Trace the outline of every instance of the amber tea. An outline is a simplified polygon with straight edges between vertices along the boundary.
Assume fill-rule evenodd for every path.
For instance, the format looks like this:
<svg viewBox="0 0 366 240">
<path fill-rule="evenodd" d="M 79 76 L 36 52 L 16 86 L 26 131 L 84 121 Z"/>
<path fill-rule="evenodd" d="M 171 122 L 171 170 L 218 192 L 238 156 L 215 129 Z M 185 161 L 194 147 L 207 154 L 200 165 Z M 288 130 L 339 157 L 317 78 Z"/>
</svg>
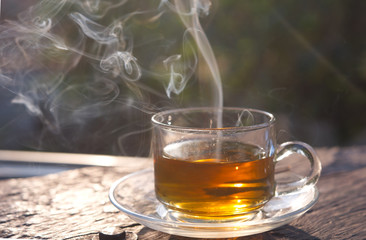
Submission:
<svg viewBox="0 0 366 240">
<path fill-rule="evenodd" d="M 254 109 L 223 107 L 225 108 L 209 108 L 203 107 L 168 110 L 156 114 L 152 117 L 153 129 L 152 147 L 154 162 L 155 184 L 155 191 L 157 199 L 168 208 L 167 216 L 181 221 L 195 223 L 199 222 L 208 223 L 239 221 L 249 221 L 258 216 L 260 212 L 265 210 L 264 206 L 273 196 L 300 191 L 306 186 L 313 185 L 317 182 L 321 169 L 321 164 L 313 148 L 305 143 L 297 141 L 287 142 L 277 145 L 276 140 L 275 117 L 270 113 Z M 309 161 L 308 175 L 301 176 L 289 169 L 285 176 L 292 176 L 281 179 L 282 174 L 275 177 L 274 169 L 275 164 L 284 159 L 292 159 L 292 161 Z M 291 158 L 292 154 L 301 154 L 301 158 Z"/>
<path fill-rule="evenodd" d="M 155 175 L 155 186 L 157 198 L 164 204 L 170 208 L 192 215 L 211 217 L 229 217 L 235 215 L 245 214 L 261 207 L 274 195 L 274 163 L 272 157 L 267 157 L 265 151 L 259 147 L 238 142 L 214 140 L 189 140 L 187 141 L 172 143 L 164 147 L 162 151 L 155 149 L 154 159 Z"/>
</svg>

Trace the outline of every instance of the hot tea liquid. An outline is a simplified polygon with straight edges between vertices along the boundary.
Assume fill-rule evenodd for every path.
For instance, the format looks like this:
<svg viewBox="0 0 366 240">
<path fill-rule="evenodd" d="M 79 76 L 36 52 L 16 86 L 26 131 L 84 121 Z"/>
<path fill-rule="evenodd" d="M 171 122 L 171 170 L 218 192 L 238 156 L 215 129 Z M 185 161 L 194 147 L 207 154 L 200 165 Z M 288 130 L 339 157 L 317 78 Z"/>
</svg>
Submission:
<svg viewBox="0 0 366 240">
<path fill-rule="evenodd" d="M 155 178 L 155 186 L 157 198 L 168 207 L 191 215 L 211 217 L 228 217 L 247 213 L 259 208 L 265 204 L 272 196 L 274 192 L 274 165 L 272 157 L 265 157 L 264 151 L 258 147 L 237 142 L 226 141 L 222 142 L 197 140 L 192 140 L 178 143 L 173 143 L 165 147 L 162 153 L 155 152 L 154 156 Z"/>
</svg>

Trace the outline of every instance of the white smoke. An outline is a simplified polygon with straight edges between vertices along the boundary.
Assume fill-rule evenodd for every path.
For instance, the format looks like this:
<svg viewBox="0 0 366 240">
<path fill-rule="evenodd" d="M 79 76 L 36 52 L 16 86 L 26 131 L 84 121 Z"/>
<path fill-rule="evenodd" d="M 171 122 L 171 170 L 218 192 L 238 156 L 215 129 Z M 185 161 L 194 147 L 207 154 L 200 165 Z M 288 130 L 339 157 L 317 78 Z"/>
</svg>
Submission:
<svg viewBox="0 0 366 240">
<path fill-rule="evenodd" d="M 211 4 L 208 0 L 145 1 L 141 0 L 42 0 L 19 14 L 15 20 L 3 19 L 0 28 L 0 86 L 7 92 L 13 95 L 11 102 L 22 106 L 33 116 L 39 119 L 44 126 L 38 138 L 38 143 L 27 146 L 39 150 L 51 150 L 47 144 L 59 145 L 60 151 L 100 151 L 90 146 L 79 149 L 73 146 L 89 144 L 84 139 L 94 139 L 89 143 L 96 145 L 107 139 L 120 139 L 115 143 L 111 142 L 100 152 L 130 154 L 121 150 L 124 141 L 140 134 L 148 131 L 150 114 L 161 108 L 178 107 L 174 102 L 174 96 L 181 94 L 190 81 L 194 81 L 200 54 L 212 75 L 212 85 L 218 97 L 213 105 L 219 107 L 223 105 L 223 101 L 220 76 L 213 52 L 200 24 L 199 17 L 208 15 Z M 165 98 L 160 89 L 165 86 Z M 61 144 L 57 141 L 66 141 L 68 144 Z"/>
</svg>

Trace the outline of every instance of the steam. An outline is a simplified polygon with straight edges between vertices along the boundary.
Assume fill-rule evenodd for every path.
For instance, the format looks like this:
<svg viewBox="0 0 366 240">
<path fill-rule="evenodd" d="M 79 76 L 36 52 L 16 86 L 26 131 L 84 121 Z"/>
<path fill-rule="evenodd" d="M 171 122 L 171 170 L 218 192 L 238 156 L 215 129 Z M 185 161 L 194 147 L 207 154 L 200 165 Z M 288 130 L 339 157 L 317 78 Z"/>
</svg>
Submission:
<svg viewBox="0 0 366 240">
<path fill-rule="evenodd" d="M 187 82 L 187 78 L 183 74 L 176 70 L 177 66 L 179 67 L 181 58 L 181 55 L 174 55 L 169 57 L 163 61 L 165 68 L 170 71 L 170 77 L 168 86 L 166 89 L 166 93 L 169 98 L 171 97 L 171 92 L 174 92 L 175 94 L 179 94 L 184 88 Z"/>
<path fill-rule="evenodd" d="M 186 41 L 187 36 L 185 35 L 184 39 L 183 52 L 184 55 L 178 54 L 170 56 L 163 61 L 164 66 L 167 71 L 169 71 L 169 82 L 166 88 L 166 93 L 169 98 L 171 98 L 171 93 L 177 94 L 177 95 L 181 93 L 184 89 L 187 83 L 191 78 L 195 72 L 198 61 L 197 57 L 192 46 L 187 39 Z M 188 52 L 193 54 L 192 60 L 189 60 L 189 57 L 186 56 Z M 189 51 L 186 49 L 189 48 Z"/>
<path fill-rule="evenodd" d="M 201 26 L 199 19 L 199 15 L 203 14 L 207 15 L 209 13 L 209 9 L 211 5 L 211 2 L 207 0 L 200 1 L 198 0 L 187 1 L 181 0 L 175 0 L 176 7 L 183 22 L 187 29 L 192 35 L 196 43 L 198 48 L 209 68 L 215 85 L 216 95 L 217 97 L 214 106 L 218 108 L 223 108 L 223 96 L 221 79 L 218 66 L 213 51 L 209 42 Z M 219 126 L 221 125 L 219 122 Z"/>
<path fill-rule="evenodd" d="M 235 125 L 237 127 L 248 126 L 252 126 L 254 123 L 254 117 L 252 113 L 248 110 L 242 110 L 238 116 L 238 118 Z"/>
<path fill-rule="evenodd" d="M 42 0 L 19 14 L 16 20 L 4 19 L 0 27 L 0 86 L 13 96 L 11 102 L 24 107 L 30 115 L 39 119 L 44 126 L 36 144 L 29 147 L 39 150 L 52 150 L 47 143 L 55 145 L 65 151 L 78 151 L 91 152 L 98 151 L 87 147 L 81 150 L 73 147 L 85 139 L 93 139 L 91 143 L 104 140 L 106 136 L 118 140 L 101 150 L 105 153 L 117 153 L 128 154 L 125 143 L 134 136 L 138 139 L 149 130 L 149 115 L 163 108 L 176 107 L 175 97 L 183 92 L 190 81 L 194 81 L 200 56 L 208 67 L 212 77 L 211 83 L 216 96 L 213 106 L 221 108 L 223 104 L 222 86 L 218 67 L 212 50 L 200 23 L 200 17 L 208 15 L 211 4 L 208 0 L 141 1 L 133 0 Z M 160 91 L 164 86 L 165 94 Z"/>
</svg>

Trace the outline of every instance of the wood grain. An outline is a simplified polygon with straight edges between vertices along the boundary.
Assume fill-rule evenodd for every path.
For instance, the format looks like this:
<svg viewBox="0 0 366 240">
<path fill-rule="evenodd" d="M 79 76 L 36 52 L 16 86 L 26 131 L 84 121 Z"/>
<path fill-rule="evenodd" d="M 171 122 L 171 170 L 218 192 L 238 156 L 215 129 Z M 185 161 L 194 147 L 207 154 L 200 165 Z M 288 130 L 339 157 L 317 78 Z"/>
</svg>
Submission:
<svg viewBox="0 0 366 240">
<path fill-rule="evenodd" d="M 21 179 L 0 180 L 0 237 L 6 238 L 51 239 L 66 239 L 95 240 L 104 238 L 101 234 L 110 235 L 126 232 L 114 239 L 147 239 L 186 240 L 190 238 L 174 236 L 149 229 L 136 223 L 120 212 L 109 202 L 108 193 L 110 185 L 118 179 L 128 173 L 137 170 L 132 168 L 88 167 L 45 176 Z M 319 202 L 308 212 L 303 216 L 290 224 L 269 232 L 247 237 L 235 238 L 244 240 L 261 239 L 362 239 L 366 234 L 366 229 L 363 225 L 366 221 L 366 147 L 353 147 L 351 148 L 341 148 L 319 149 L 318 152 L 324 165 L 323 174 L 318 184 L 320 193 Z"/>
</svg>

